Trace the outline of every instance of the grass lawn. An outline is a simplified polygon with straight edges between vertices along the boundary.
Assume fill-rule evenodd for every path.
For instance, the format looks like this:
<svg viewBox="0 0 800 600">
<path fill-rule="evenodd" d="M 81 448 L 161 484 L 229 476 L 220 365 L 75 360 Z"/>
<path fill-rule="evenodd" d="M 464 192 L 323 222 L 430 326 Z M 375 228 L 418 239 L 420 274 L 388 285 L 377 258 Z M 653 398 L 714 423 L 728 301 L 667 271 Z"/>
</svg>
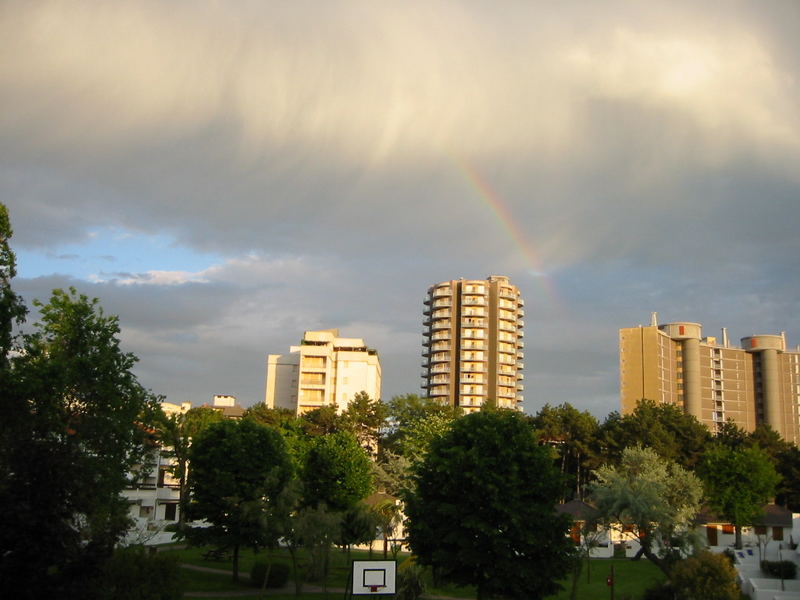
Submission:
<svg viewBox="0 0 800 600">
<path fill-rule="evenodd" d="M 610 589 L 605 582 L 613 563 L 615 571 L 615 599 L 620 600 L 638 600 L 645 590 L 662 581 L 664 577 L 658 569 L 646 560 L 634 561 L 623 559 L 598 559 L 592 561 L 591 580 L 588 584 L 585 563 L 580 578 L 577 593 L 578 600 L 594 600 L 610 598 Z M 246 589 L 251 589 L 245 581 L 238 584 L 233 583 L 229 574 L 208 573 L 182 569 L 182 576 L 185 592 L 222 592 Z M 189 548 L 180 550 L 162 549 L 162 552 L 176 552 L 181 563 L 231 571 L 231 561 L 208 561 L 201 558 L 208 548 Z M 346 555 L 337 549 L 331 551 L 331 573 L 328 579 L 328 588 L 345 588 L 351 564 Z M 242 551 L 240 558 L 240 574 L 248 575 L 253 562 L 270 559 L 278 562 L 291 563 L 288 552 L 282 549 L 256 554 L 249 550 Z M 450 586 L 433 587 L 429 582 L 426 594 L 468 599 L 475 599 L 475 588 Z M 271 590 L 268 597 L 274 600 L 317 600 L 334 596 L 336 592 L 329 592 L 328 596 L 322 593 L 305 593 L 297 597 L 293 593 L 277 595 Z M 565 589 L 550 600 L 569 600 L 571 580 L 561 581 Z M 370 554 L 365 551 L 353 551 L 350 559 L 368 559 Z M 373 552 L 372 559 L 382 559 L 382 552 Z M 309 582 L 309 586 L 320 587 L 322 582 Z M 401 563 L 408 555 L 401 555 L 397 558 Z M 288 585 L 293 585 L 291 578 Z"/>
<path fill-rule="evenodd" d="M 660 570 L 647 560 L 632 561 L 628 559 L 594 559 L 591 565 L 591 578 L 588 584 L 585 562 L 580 577 L 576 597 L 580 600 L 600 600 L 611 597 L 611 590 L 607 584 L 607 578 L 611 572 L 611 565 L 615 566 L 615 578 L 614 597 L 618 600 L 629 598 L 633 600 L 641 598 L 645 590 L 665 580 L 665 576 Z M 554 600 L 566 600 L 570 599 L 571 579 L 561 582 L 565 589 L 560 593 L 550 597 Z"/>
</svg>

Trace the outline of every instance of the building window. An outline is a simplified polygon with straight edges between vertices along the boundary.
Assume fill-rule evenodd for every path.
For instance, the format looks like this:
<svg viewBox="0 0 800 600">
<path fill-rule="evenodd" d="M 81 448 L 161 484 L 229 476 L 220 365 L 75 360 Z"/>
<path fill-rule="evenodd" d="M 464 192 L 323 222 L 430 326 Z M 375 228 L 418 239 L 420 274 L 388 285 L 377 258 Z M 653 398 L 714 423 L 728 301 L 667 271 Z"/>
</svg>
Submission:
<svg viewBox="0 0 800 600">
<path fill-rule="evenodd" d="M 170 521 L 175 521 L 177 516 L 177 504 L 173 503 L 165 504 L 165 512 L 164 519 Z"/>
</svg>

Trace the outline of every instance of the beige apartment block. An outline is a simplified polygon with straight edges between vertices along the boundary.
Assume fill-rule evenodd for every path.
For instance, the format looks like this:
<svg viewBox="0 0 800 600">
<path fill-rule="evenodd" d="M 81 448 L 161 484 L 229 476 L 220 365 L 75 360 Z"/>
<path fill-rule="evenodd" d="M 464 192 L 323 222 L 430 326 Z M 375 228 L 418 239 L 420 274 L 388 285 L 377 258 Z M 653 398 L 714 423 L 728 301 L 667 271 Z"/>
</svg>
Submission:
<svg viewBox="0 0 800 600">
<path fill-rule="evenodd" d="M 341 413 L 359 392 L 365 392 L 373 399 L 380 400 L 381 376 L 380 360 L 376 351 L 367 347 L 361 338 L 340 338 L 338 329 L 317 331 L 306 331 L 299 346 L 291 346 L 289 354 L 273 354 L 268 356 L 265 404 L 270 407 L 290 409 L 300 414 L 328 405 L 335 406 Z"/>
<path fill-rule="evenodd" d="M 523 398 L 523 330 L 524 302 L 518 289 L 505 276 L 491 276 L 484 280 L 452 280 L 431 285 L 424 303 L 423 380 L 422 387 L 428 397 L 453 406 L 460 406 L 467 412 L 478 410 L 488 400 L 495 400 L 500 407 L 521 409 Z"/>
<path fill-rule="evenodd" d="M 758 424 L 767 423 L 788 441 L 797 443 L 800 436 L 800 348 L 787 351 L 785 335 L 755 335 L 741 338 L 741 347 L 731 346 L 725 328 L 719 341 L 716 337 L 703 337 L 700 323 L 678 322 L 659 325 L 654 312 L 650 325 L 620 329 L 620 388 L 621 408 L 623 415 L 632 412 L 640 399 L 675 404 L 707 426 L 714 433 L 728 418 L 747 431 L 753 431 Z"/>
</svg>

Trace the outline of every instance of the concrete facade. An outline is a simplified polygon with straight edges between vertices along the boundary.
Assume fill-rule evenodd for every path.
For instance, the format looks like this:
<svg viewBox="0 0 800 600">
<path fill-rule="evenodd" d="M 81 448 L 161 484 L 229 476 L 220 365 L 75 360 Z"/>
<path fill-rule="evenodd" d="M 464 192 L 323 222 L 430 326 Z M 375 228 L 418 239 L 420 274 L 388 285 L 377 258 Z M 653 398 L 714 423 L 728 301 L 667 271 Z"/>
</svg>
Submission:
<svg viewBox="0 0 800 600">
<path fill-rule="evenodd" d="M 373 400 L 380 400 L 381 380 L 381 369 L 378 355 L 375 350 L 367 347 L 362 338 L 340 338 L 338 329 L 317 331 L 306 331 L 299 346 L 291 346 L 289 354 L 273 354 L 268 356 L 265 402 L 268 407 L 283 408 L 295 411 L 298 415 L 326 405 L 335 406 L 341 413 L 359 392 L 366 392 Z"/>
<path fill-rule="evenodd" d="M 633 412 L 638 401 L 644 399 L 680 406 L 686 412 L 695 416 L 713 432 L 729 418 L 746 431 L 753 431 L 758 424 L 767 423 L 786 440 L 797 444 L 800 439 L 800 350 L 787 350 L 784 335 L 755 335 L 742 338 L 740 347 L 731 346 L 725 328 L 719 341 L 716 337 L 703 337 L 700 323 L 678 322 L 659 325 L 654 314 L 650 325 L 621 329 L 619 333 L 620 363 L 620 397 L 622 414 Z"/>
<path fill-rule="evenodd" d="M 478 410 L 488 400 L 495 400 L 500 407 L 521 409 L 523 398 L 523 352 L 524 302 L 518 289 L 505 276 L 491 276 L 484 280 L 454 280 L 438 283 L 430 287 L 424 302 L 423 379 L 422 387 L 428 397 L 455 406 L 460 406 L 467 412 Z"/>
</svg>

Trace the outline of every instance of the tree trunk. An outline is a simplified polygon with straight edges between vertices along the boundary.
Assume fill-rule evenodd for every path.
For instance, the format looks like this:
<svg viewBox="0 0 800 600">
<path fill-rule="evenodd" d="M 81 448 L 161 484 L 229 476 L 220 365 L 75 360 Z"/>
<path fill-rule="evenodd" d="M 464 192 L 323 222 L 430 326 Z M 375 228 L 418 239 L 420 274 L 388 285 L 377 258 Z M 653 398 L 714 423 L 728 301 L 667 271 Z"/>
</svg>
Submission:
<svg viewBox="0 0 800 600">
<path fill-rule="evenodd" d="M 742 549 L 742 535 L 741 526 L 737 524 L 735 526 L 735 548 L 738 549 Z"/>
<path fill-rule="evenodd" d="M 234 582 L 238 582 L 239 580 L 238 565 L 239 567 L 239 545 L 235 544 L 233 547 L 233 554 L 232 577 Z"/>
<path fill-rule="evenodd" d="M 186 521 L 185 512 L 188 498 L 187 473 L 187 468 L 186 461 L 184 460 L 179 461 L 179 470 L 180 474 L 179 479 L 179 497 L 178 502 L 179 506 L 178 525 L 179 531 L 182 531 Z"/>
</svg>

